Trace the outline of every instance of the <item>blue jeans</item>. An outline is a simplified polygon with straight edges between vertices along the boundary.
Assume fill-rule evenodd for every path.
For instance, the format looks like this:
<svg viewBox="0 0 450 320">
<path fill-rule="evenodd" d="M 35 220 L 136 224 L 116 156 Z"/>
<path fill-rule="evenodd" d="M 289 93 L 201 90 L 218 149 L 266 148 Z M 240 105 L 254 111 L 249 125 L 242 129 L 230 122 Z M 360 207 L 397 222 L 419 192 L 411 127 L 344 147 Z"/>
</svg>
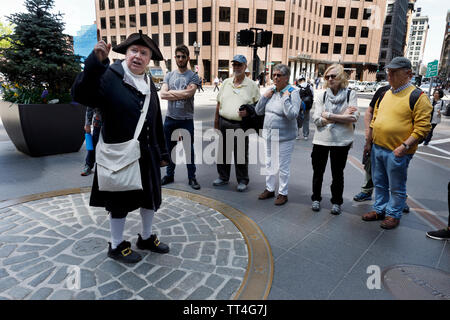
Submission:
<svg viewBox="0 0 450 320">
<path fill-rule="evenodd" d="M 181 120 L 176 120 L 166 116 L 164 124 L 164 132 L 166 141 L 166 145 L 169 153 L 171 156 L 173 148 L 177 146 L 176 145 L 178 141 L 172 141 L 171 138 L 173 132 L 178 129 L 184 129 L 188 131 L 190 135 L 190 139 L 187 141 L 183 138 L 183 146 L 187 159 L 186 163 L 187 163 L 188 178 L 191 179 L 195 178 L 196 167 L 194 163 L 195 156 L 194 153 L 194 124 L 193 119 Z M 176 164 L 172 161 L 172 157 L 170 157 L 170 162 L 166 169 L 166 175 L 170 177 L 174 177 Z"/>
<path fill-rule="evenodd" d="M 85 164 L 91 168 L 91 170 L 94 166 L 95 162 L 95 149 L 98 142 L 101 129 L 101 127 L 99 126 L 94 126 L 93 129 L 92 135 L 94 150 L 89 150 L 87 151 L 87 155 L 85 160 Z"/>
<path fill-rule="evenodd" d="M 396 157 L 392 151 L 379 146 L 373 143 L 371 154 L 372 174 L 372 178 L 375 190 L 375 199 L 373 207 L 375 211 L 379 214 L 385 213 L 388 216 L 399 219 L 401 218 L 403 209 L 405 205 L 407 196 L 406 191 L 407 171 L 409 163 L 412 158 L 413 154 L 408 154 L 401 157 Z"/>
</svg>

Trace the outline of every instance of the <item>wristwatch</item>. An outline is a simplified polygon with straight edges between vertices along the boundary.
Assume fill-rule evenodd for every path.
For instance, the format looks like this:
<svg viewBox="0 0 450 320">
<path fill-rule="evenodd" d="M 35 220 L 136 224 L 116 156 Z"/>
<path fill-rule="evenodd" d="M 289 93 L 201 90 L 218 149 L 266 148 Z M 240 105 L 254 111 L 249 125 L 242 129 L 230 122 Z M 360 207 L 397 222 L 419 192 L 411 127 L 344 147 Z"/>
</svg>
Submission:
<svg viewBox="0 0 450 320">
<path fill-rule="evenodd" d="M 409 150 L 410 148 L 410 146 L 404 143 L 401 144 L 407 149 L 405 150 Z"/>
</svg>

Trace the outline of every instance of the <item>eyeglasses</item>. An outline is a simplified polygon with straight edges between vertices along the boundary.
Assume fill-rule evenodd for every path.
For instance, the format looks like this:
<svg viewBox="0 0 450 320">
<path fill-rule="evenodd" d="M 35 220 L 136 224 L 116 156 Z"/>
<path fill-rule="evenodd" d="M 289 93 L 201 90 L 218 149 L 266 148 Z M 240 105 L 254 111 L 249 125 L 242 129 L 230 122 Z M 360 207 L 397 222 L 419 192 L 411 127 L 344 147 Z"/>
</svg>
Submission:
<svg viewBox="0 0 450 320">
<path fill-rule="evenodd" d="M 386 69 L 387 73 L 392 74 L 394 74 L 403 69 L 400 68 L 398 69 Z"/>
<path fill-rule="evenodd" d="M 324 76 L 325 80 L 334 79 L 338 76 L 335 74 L 332 74 Z"/>
<path fill-rule="evenodd" d="M 187 59 L 187 56 L 185 55 L 176 55 L 175 58 L 180 59 Z"/>
<path fill-rule="evenodd" d="M 232 66 L 235 67 L 239 67 L 243 66 L 243 63 L 232 63 Z"/>
<path fill-rule="evenodd" d="M 276 77 L 280 77 L 284 76 L 284 74 L 278 73 L 273 73 L 272 77 L 275 78 Z"/>
</svg>

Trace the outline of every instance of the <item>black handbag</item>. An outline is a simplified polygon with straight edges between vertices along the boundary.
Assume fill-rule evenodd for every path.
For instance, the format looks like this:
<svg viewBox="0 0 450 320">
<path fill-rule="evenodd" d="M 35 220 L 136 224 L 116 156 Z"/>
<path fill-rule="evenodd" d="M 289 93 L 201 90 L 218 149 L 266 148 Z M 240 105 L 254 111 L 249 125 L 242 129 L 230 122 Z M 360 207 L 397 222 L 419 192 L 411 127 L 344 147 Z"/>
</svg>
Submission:
<svg viewBox="0 0 450 320">
<path fill-rule="evenodd" d="M 247 112 L 247 116 L 242 119 L 243 124 L 243 128 L 244 130 L 253 129 L 257 131 L 259 134 L 259 130 L 263 129 L 264 121 L 264 115 L 260 115 L 256 114 L 255 108 L 256 104 L 245 104 L 241 106 L 240 106 L 239 110 L 241 111 L 246 110 Z"/>
</svg>

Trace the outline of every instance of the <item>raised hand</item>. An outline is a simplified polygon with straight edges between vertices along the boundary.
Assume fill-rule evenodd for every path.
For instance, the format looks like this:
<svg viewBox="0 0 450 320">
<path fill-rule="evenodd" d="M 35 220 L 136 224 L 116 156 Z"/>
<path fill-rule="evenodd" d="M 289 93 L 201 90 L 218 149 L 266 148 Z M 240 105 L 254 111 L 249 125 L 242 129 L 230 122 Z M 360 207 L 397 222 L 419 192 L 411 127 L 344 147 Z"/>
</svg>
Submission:
<svg viewBox="0 0 450 320">
<path fill-rule="evenodd" d="M 108 57 L 109 53 L 111 49 L 111 44 L 107 44 L 102 40 L 101 40 L 95 45 L 94 49 L 94 52 L 99 61 L 101 62 L 105 61 Z"/>
</svg>

